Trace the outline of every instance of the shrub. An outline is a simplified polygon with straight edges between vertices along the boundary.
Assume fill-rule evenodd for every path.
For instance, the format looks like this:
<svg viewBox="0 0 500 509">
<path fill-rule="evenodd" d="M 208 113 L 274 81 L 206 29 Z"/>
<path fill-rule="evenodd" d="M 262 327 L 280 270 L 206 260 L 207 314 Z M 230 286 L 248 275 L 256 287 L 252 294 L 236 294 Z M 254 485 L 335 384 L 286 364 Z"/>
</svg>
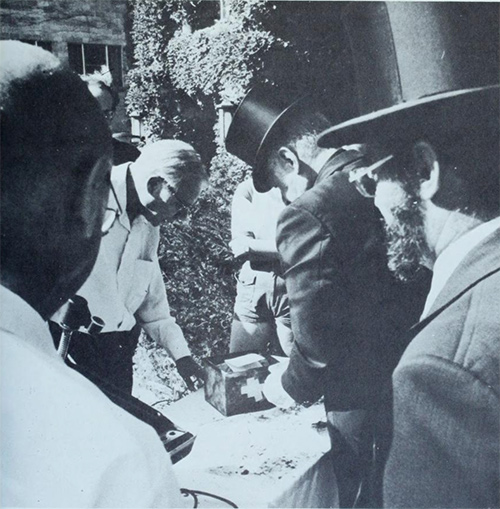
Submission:
<svg viewBox="0 0 500 509">
<path fill-rule="evenodd" d="M 275 40 L 270 33 L 259 29 L 246 27 L 241 19 L 227 21 L 220 21 L 211 27 L 191 33 L 181 30 L 177 31 L 168 46 L 167 56 L 172 72 L 172 78 L 173 84 L 192 96 L 200 94 L 216 97 L 237 102 L 248 88 L 255 72 L 261 68 L 262 61 L 259 57 L 270 48 Z"/>
</svg>

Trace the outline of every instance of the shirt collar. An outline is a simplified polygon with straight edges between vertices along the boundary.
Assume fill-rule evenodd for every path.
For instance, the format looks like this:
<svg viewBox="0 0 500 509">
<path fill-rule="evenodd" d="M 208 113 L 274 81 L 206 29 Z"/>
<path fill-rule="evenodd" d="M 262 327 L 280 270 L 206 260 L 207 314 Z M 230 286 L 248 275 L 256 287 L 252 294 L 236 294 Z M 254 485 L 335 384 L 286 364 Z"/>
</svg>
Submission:
<svg viewBox="0 0 500 509">
<path fill-rule="evenodd" d="M 132 223 L 150 224 L 148 220 L 144 217 L 141 210 L 133 216 L 135 216 L 131 222 L 128 212 L 130 208 L 129 191 L 127 186 L 127 182 L 133 179 L 130 174 L 130 165 L 133 164 L 129 162 L 112 168 L 111 179 L 117 198 L 123 213 L 118 216 L 118 222 L 130 232 L 132 229 Z M 110 192 L 109 207 L 112 208 L 116 205 L 116 201 Z M 141 209 L 144 207 L 141 205 L 134 187 L 133 191 Z"/>
<path fill-rule="evenodd" d="M 16 294 L 0 284 L 0 300 L 1 304 L 0 313 L 0 326 L 1 330 L 12 334 L 22 339 L 35 348 L 44 352 L 52 356 L 58 356 L 47 324 L 37 312 L 29 304 Z"/>
<path fill-rule="evenodd" d="M 329 177 L 333 174 L 344 170 L 358 164 L 363 157 L 364 156 L 362 151 L 352 148 L 348 150 L 344 148 L 340 148 L 331 153 L 327 160 L 325 162 L 316 179 L 316 184 Z"/>
<path fill-rule="evenodd" d="M 123 226 L 129 231 L 131 230 L 131 226 L 127 211 L 127 174 L 129 169 L 130 163 L 125 163 L 125 164 L 114 166 L 111 173 L 111 181 L 116 194 L 116 199 L 118 200 L 121 210 L 124 212 L 118 216 L 118 220 L 122 226 Z M 114 200 L 114 196 L 110 193 L 109 207 L 111 208 L 115 206 Z"/>
<path fill-rule="evenodd" d="M 342 153 L 345 149 L 340 148 L 338 149 L 334 149 L 328 156 L 322 165 L 319 171 L 316 179 L 316 183 L 326 178 L 336 171 L 337 167 L 331 164 L 332 159 L 333 159 Z"/>
<path fill-rule="evenodd" d="M 478 244 L 495 231 L 500 228 L 500 216 L 479 226 L 471 230 L 453 242 L 443 250 L 436 260 L 433 270 L 433 274 L 431 286 L 421 318 L 427 316 L 436 299 L 455 270 L 465 258 Z"/>
</svg>

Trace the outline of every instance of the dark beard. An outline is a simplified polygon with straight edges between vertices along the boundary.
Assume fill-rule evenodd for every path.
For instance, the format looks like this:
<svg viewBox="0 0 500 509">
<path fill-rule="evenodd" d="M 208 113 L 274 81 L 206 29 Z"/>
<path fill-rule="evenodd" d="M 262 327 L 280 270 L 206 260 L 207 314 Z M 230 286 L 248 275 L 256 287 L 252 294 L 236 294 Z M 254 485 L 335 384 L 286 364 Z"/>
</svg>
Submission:
<svg viewBox="0 0 500 509">
<path fill-rule="evenodd" d="M 392 210 L 394 221 L 391 226 L 385 225 L 386 239 L 387 243 L 388 265 L 389 268 L 400 281 L 407 281 L 413 279 L 423 264 L 428 254 L 428 248 L 425 236 L 424 221 L 420 198 L 412 193 L 407 193 L 406 198 L 404 203 Z"/>
</svg>

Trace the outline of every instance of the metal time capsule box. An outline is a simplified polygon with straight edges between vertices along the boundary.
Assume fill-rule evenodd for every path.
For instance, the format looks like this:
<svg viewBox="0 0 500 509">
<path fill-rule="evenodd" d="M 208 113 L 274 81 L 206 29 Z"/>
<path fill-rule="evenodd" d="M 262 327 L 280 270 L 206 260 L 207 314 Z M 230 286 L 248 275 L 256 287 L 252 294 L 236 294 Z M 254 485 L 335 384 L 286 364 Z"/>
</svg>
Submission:
<svg viewBox="0 0 500 509">
<path fill-rule="evenodd" d="M 205 383 L 205 399 L 223 415 L 229 416 L 263 410 L 273 407 L 265 398 L 262 391 L 263 384 L 269 373 L 269 366 L 277 362 L 273 357 L 262 355 L 256 352 L 247 352 L 210 357 L 203 360 L 206 378 Z"/>
</svg>

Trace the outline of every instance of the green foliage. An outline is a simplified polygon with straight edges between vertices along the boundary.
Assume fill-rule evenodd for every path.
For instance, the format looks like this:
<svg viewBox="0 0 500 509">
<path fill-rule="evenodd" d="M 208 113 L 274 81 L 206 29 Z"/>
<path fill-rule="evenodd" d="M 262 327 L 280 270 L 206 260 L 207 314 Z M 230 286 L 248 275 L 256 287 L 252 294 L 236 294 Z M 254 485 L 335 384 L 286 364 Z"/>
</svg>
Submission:
<svg viewBox="0 0 500 509">
<path fill-rule="evenodd" d="M 262 56 L 277 41 L 270 32 L 262 30 L 257 25 L 247 23 L 248 19 L 241 15 L 223 21 L 219 21 L 212 26 L 192 33 L 179 29 L 169 43 L 167 55 L 171 70 L 173 83 L 191 96 L 195 96 L 200 93 L 234 101 L 238 100 L 248 88 L 253 76 L 262 66 Z M 248 9 L 242 12 L 253 12 Z"/>
<path fill-rule="evenodd" d="M 140 118 L 149 139 L 182 138 L 189 142 L 194 142 L 193 125 L 202 116 L 204 104 L 200 102 L 196 104 L 184 92 L 173 85 L 171 81 L 171 70 L 166 57 L 168 42 L 180 23 L 186 23 L 192 16 L 185 5 L 193 6 L 201 1 L 187 3 L 181 0 L 143 0 L 131 3 L 133 55 L 134 65 L 128 75 L 129 85 L 126 101 L 128 114 Z M 197 110 L 194 116 L 193 110 Z M 186 136 L 188 132 L 192 136 Z M 203 128 L 201 133 L 203 138 Z"/>
<path fill-rule="evenodd" d="M 239 159 L 229 153 L 222 147 L 218 147 L 215 155 L 211 162 L 211 173 L 210 180 L 213 187 L 220 190 L 220 200 L 225 206 L 229 206 L 231 199 L 238 184 L 250 175 L 250 168 Z"/>
<path fill-rule="evenodd" d="M 156 1 L 142 1 L 134 4 L 132 12 L 132 39 L 134 47 L 134 66 L 128 75 L 129 85 L 126 101 L 128 114 L 140 117 L 143 121 L 145 128 L 150 132 L 152 137 L 159 136 L 167 127 L 168 119 L 161 115 L 162 101 L 168 88 L 168 64 L 163 57 L 168 39 L 166 39 L 166 23 L 161 23 L 168 14 L 167 6 L 168 2 L 164 0 Z"/>
<path fill-rule="evenodd" d="M 228 247 L 230 211 L 221 192 L 213 187 L 201 197 L 189 221 L 180 222 L 176 221 L 162 225 L 159 257 L 173 314 L 182 328 L 193 353 L 198 357 L 220 353 L 227 348 L 234 295 L 233 260 Z"/>
</svg>

